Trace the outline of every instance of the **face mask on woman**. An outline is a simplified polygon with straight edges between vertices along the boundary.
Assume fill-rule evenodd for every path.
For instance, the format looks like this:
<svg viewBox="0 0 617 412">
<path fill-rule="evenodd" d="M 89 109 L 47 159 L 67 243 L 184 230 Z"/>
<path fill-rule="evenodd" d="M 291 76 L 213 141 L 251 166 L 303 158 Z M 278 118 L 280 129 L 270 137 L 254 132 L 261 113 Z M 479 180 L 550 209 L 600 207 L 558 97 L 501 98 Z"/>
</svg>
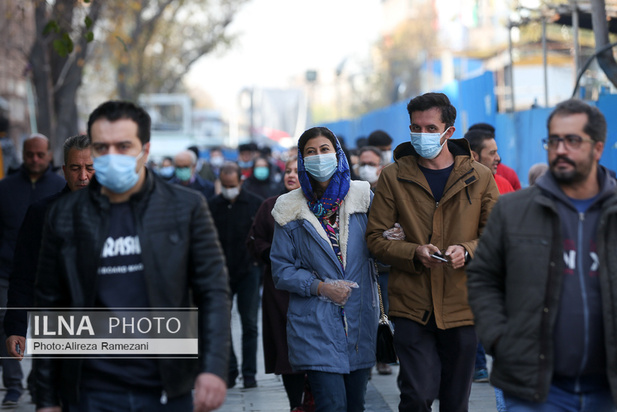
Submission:
<svg viewBox="0 0 617 412">
<path fill-rule="evenodd" d="M 330 179 L 336 170 L 338 165 L 338 161 L 335 153 L 328 153 L 319 155 L 309 156 L 304 158 L 304 165 L 306 170 L 313 178 L 319 182 L 324 182 Z"/>
</svg>

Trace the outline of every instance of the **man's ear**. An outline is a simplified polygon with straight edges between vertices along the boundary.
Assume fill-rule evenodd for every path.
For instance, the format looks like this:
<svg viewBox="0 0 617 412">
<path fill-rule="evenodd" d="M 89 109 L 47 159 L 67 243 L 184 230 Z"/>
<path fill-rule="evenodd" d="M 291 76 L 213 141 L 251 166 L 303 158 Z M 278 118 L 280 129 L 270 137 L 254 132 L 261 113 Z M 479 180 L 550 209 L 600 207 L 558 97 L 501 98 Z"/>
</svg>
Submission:
<svg viewBox="0 0 617 412">
<path fill-rule="evenodd" d="M 476 151 L 471 151 L 473 157 L 475 161 L 479 162 L 480 158 L 478 154 L 479 153 L 474 152 Z"/>
</svg>

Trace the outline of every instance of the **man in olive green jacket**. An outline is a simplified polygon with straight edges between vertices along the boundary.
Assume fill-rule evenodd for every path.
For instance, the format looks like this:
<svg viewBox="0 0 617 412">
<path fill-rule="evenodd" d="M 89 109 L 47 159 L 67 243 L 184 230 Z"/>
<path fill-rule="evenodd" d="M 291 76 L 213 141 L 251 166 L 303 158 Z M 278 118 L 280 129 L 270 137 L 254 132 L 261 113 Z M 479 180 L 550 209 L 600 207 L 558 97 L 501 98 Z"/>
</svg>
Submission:
<svg viewBox="0 0 617 412">
<path fill-rule="evenodd" d="M 380 261 L 391 265 L 388 293 L 390 306 L 389 313 L 395 324 L 394 341 L 400 363 L 401 411 L 430 411 L 433 399 L 439 398 L 441 411 L 467 411 L 473 373 L 477 340 L 473 326 L 473 318 L 467 299 L 465 264 L 473 254 L 479 237 L 499 194 L 490 170 L 472 158 L 467 140 L 452 140 L 456 111 L 445 94 L 428 93 L 411 100 L 408 106 L 410 118 L 411 142 L 399 145 L 394 152 L 395 162 L 382 170 L 370 213 L 367 230 L 367 242 L 370 250 Z M 381 234 L 398 222 L 406 234 L 405 241 L 386 240 Z"/>
</svg>

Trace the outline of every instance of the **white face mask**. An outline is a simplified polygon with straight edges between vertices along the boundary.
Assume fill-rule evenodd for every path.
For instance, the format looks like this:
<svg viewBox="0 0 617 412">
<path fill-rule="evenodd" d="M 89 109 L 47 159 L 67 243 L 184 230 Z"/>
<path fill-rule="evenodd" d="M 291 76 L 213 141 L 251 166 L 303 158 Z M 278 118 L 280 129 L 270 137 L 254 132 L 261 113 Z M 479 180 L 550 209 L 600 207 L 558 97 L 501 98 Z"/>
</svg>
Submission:
<svg viewBox="0 0 617 412">
<path fill-rule="evenodd" d="M 360 166 L 358 172 L 359 177 L 361 180 L 369 182 L 371 184 L 372 184 L 378 181 L 377 167 L 369 165 L 363 165 L 365 166 Z"/>
<path fill-rule="evenodd" d="M 382 159 L 382 165 L 384 165 L 384 166 L 389 164 L 392 163 L 392 157 L 393 153 L 392 150 L 388 150 L 386 151 L 382 151 L 381 155 Z"/>
<path fill-rule="evenodd" d="M 240 192 L 240 188 L 238 187 L 228 188 L 222 187 L 221 190 L 221 195 L 228 200 L 232 200 L 236 198 L 239 194 Z"/>
</svg>

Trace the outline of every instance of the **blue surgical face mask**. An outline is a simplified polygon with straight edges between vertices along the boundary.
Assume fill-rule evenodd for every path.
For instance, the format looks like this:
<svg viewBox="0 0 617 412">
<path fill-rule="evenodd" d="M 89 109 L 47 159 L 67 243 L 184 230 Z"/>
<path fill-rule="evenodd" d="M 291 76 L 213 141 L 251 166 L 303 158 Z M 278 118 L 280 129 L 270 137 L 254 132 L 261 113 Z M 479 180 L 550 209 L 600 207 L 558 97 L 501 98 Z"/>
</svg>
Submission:
<svg viewBox="0 0 617 412">
<path fill-rule="evenodd" d="M 237 162 L 240 168 L 244 169 L 248 169 L 253 167 L 254 162 L 253 160 L 247 161 L 238 160 Z"/>
<path fill-rule="evenodd" d="M 254 177 L 259 180 L 262 181 L 268 179 L 269 175 L 269 168 L 267 167 L 255 167 L 253 173 Z"/>
<path fill-rule="evenodd" d="M 410 133 L 411 137 L 411 143 L 417 153 L 422 157 L 426 159 L 433 159 L 439 155 L 447 140 L 443 144 L 439 143 L 441 139 L 449 129 L 449 126 L 442 134 L 436 133 Z"/>
<path fill-rule="evenodd" d="M 192 172 L 190 167 L 177 167 L 175 170 L 175 174 L 178 179 L 185 182 L 190 180 L 192 176 Z"/>
<path fill-rule="evenodd" d="M 128 155 L 114 154 L 109 154 L 100 156 L 93 159 L 93 164 L 96 174 L 96 179 L 106 188 L 115 193 L 125 193 L 137 184 L 139 176 L 136 170 L 137 160 L 143 155 L 143 151 L 136 157 Z"/>
<path fill-rule="evenodd" d="M 171 178 L 174 174 L 174 166 L 166 166 L 159 169 L 159 175 L 167 179 Z"/>
<path fill-rule="evenodd" d="M 313 178 L 319 182 L 324 182 L 330 179 L 336 170 L 338 165 L 338 161 L 335 153 L 328 153 L 330 154 L 325 154 L 310 156 L 304 158 L 304 165 L 306 170 Z"/>
</svg>

